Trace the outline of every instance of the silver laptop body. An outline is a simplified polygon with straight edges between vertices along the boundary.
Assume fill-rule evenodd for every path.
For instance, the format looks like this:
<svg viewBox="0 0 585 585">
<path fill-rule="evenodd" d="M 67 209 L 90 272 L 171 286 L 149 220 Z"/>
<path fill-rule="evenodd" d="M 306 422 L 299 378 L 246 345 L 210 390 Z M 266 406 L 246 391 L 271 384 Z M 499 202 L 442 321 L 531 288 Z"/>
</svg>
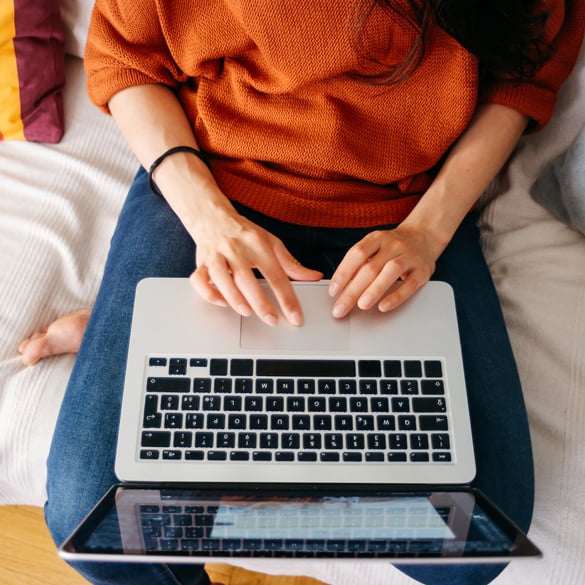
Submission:
<svg viewBox="0 0 585 585">
<path fill-rule="evenodd" d="M 281 318 L 277 327 L 271 328 L 253 316 L 245 319 L 229 309 L 208 304 L 197 295 L 186 279 L 153 278 L 142 281 L 137 288 L 129 348 L 116 459 L 116 473 L 122 481 L 145 482 L 291 484 L 468 484 L 476 473 L 457 321 L 452 289 L 444 282 L 429 282 L 406 303 L 390 313 L 355 310 L 341 321 L 332 317 L 327 282 L 293 283 L 305 315 L 305 324 L 297 329 Z M 322 429 L 308 428 L 298 411 L 287 408 L 300 402 L 312 407 Z M 259 386 L 261 404 L 269 410 L 248 412 L 246 405 L 257 404 L 248 391 Z M 250 429 L 241 426 L 242 419 L 249 421 L 267 420 L 267 428 Z M 201 422 L 210 423 L 220 419 L 230 423 L 227 428 L 200 428 Z M 340 415 L 336 408 L 342 403 L 358 408 Z M 302 429 L 291 427 L 293 420 L 303 422 Z M 384 390 L 372 395 L 372 384 Z M 205 444 L 206 437 L 213 437 L 212 447 Z M 310 435 L 321 434 L 315 443 Z"/>
</svg>

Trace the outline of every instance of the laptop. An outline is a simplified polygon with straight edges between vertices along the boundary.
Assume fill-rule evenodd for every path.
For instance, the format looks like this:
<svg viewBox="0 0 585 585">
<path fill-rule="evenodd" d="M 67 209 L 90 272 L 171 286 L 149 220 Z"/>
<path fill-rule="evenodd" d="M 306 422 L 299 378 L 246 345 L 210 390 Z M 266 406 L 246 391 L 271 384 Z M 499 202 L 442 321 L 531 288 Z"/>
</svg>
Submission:
<svg viewBox="0 0 585 585">
<path fill-rule="evenodd" d="M 444 282 L 430 281 L 398 309 L 388 313 L 355 310 L 342 320 L 332 317 L 327 281 L 293 284 L 306 318 L 303 327 L 293 327 L 282 317 L 276 327 L 202 301 L 186 279 L 150 278 L 138 283 L 128 354 L 116 459 L 116 473 L 122 483 L 114 487 L 59 551 L 71 559 L 143 560 L 154 556 L 169 562 L 196 562 L 244 557 L 279 558 L 376 558 L 395 561 L 500 562 L 516 556 L 539 556 L 539 550 L 507 519 L 469 485 L 476 472 L 453 290 Z"/>
</svg>

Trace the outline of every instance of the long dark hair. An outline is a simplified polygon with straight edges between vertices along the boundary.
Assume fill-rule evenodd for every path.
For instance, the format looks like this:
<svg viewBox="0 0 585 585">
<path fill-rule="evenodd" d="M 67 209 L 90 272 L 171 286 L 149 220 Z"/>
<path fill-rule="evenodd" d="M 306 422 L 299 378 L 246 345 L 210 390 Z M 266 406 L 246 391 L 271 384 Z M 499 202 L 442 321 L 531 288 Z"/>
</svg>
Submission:
<svg viewBox="0 0 585 585">
<path fill-rule="evenodd" d="M 539 0 L 364 0 L 358 4 L 352 25 L 355 46 L 359 55 L 366 60 L 379 65 L 385 65 L 385 72 L 359 76 L 367 81 L 379 85 L 397 82 L 409 77 L 424 57 L 426 32 L 433 22 L 452 36 L 467 50 L 478 57 L 481 78 L 500 77 L 522 81 L 531 78 L 551 55 L 552 50 L 545 38 L 545 28 L 548 16 Z M 364 41 L 364 32 L 371 15 L 377 8 L 400 17 L 405 27 L 410 28 L 413 35 L 413 43 L 406 57 L 398 65 L 388 66 L 385 59 L 369 52 Z"/>
</svg>

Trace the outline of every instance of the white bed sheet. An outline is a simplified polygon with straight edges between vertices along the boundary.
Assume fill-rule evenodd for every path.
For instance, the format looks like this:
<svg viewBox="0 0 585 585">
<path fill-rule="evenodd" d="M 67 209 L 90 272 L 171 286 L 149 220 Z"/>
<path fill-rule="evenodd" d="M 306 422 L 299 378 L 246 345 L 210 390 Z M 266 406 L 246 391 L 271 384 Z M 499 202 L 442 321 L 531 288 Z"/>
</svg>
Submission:
<svg viewBox="0 0 585 585">
<path fill-rule="evenodd" d="M 70 57 L 67 64 L 66 110 L 68 127 L 62 144 L 0 143 L 0 180 L 3 196 L 0 200 L 0 504 L 44 504 L 45 461 L 60 402 L 74 360 L 69 356 L 50 359 L 30 368 L 22 366 L 16 351 L 19 340 L 68 310 L 91 305 L 96 293 L 115 219 L 138 164 L 108 118 L 87 103 L 81 60 Z M 528 188 L 541 167 L 567 146 L 585 120 L 585 73 L 582 56 L 579 67 L 563 90 L 559 109 L 550 126 L 541 133 L 524 141 L 499 189 L 500 195 L 488 204 L 482 217 L 485 250 L 498 288 L 522 378 L 533 435 L 537 484 L 536 512 L 531 535 L 546 553 L 542 561 L 514 562 L 495 583 L 499 585 L 583 585 L 585 572 L 585 424 L 585 238 L 558 222 L 528 196 Z M 316 565 L 281 564 L 277 568 L 247 561 L 247 568 L 287 574 L 308 574 L 327 583 L 347 584 L 359 582 L 394 585 L 414 583 L 394 569 L 376 564 L 320 563 Z"/>
</svg>

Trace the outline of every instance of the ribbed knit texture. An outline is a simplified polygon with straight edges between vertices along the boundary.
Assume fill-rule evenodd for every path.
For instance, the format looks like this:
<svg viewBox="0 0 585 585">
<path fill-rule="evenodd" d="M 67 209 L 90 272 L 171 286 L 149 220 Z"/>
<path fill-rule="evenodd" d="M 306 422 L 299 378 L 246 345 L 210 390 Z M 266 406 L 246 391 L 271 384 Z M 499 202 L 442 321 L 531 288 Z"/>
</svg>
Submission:
<svg viewBox="0 0 585 585">
<path fill-rule="evenodd" d="M 299 2 L 295 0 L 240 2 L 225 0 L 207 2 L 148 0 L 97 0 L 86 53 L 90 98 L 102 108 L 117 91 L 138 83 L 164 83 L 178 90 L 201 147 L 209 153 L 215 178 L 226 195 L 265 214 L 294 223 L 332 227 L 369 226 L 400 222 L 412 209 L 431 182 L 440 160 L 469 123 L 478 101 L 477 60 L 441 29 L 431 29 L 424 59 L 409 79 L 381 88 L 351 77 L 351 73 L 376 74 L 385 69 L 356 55 L 350 25 L 355 9 L 355 0 Z M 551 23 L 551 36 L 567 56 L 545 69 L 532 84 L 501 85 L 482 92 L 485 99 L 509 105 L 531 116 L 540 125 L 551 115 L 557 89 L 569 71 L 582 37 L 583 13 L 563 23 L 562 1 L 550 0 L 556 11 Z M 388 65 L 400 63 L 411 46 L 414 33 L 398 18 L 377 9 L 370 18 L 362 41 L 369 52 L 387 56 Z"/>
</svg>

